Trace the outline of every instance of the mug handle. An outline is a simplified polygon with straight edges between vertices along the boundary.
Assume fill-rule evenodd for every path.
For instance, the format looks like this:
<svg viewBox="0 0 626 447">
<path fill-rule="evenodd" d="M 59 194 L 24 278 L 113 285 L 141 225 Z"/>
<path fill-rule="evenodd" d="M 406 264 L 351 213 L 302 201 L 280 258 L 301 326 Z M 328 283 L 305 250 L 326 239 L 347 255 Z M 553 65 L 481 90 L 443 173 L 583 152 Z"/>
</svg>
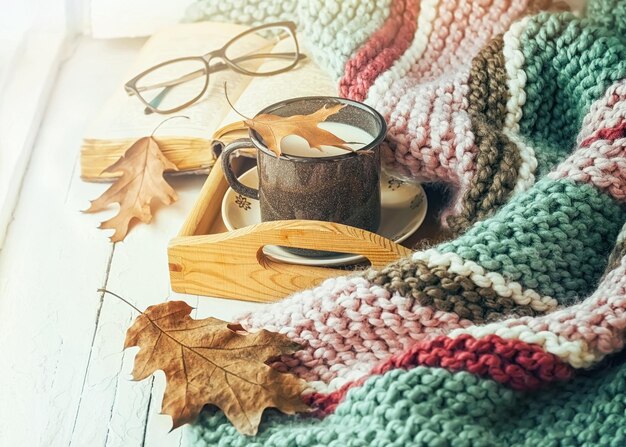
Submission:
<svg viewBox="0 0 626 447">
<path fill-rule="evenodd" d="M 255 148 L 253 142 L 248 138 L 243 138 L 235 140 L 226 146 L 221 155 L 223 171 L 226 179 L 232 189 L 243 196 L 257 200 L 259 199 L 259 193 L 258 189 L 252 188 L 242 184 L 237 178 L 232 169 L 231 161 L 231 157 L 234 152 L 240 149 L 247 148 Z"/>
</svg>

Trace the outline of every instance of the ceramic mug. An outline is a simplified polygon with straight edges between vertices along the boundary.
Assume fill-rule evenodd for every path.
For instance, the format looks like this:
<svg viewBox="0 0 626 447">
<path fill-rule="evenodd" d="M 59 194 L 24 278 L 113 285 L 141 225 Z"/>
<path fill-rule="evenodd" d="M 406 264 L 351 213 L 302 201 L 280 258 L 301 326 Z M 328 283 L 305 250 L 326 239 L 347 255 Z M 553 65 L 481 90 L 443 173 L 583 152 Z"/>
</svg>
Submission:
<svg viewBox="0 0 626 447">
<path fill-rule="evenodd" d="M 381 210 L 380 187 L 380 146 L 386 134 L 386 125 L 382 116 L 369 106 L 355 101 L 336 97 L 301 97 L 278 102 L 262 110 L 259 114 L 272 114 L 280 116 L 304 115 L 312 113 L 327 105 L 346 104 L 339 112 L 328 117 L 325 122 L 341 123 L 361 129 L 371 136 L 371 140 L 361 148 L 332 156 L 310 157 L 283 154 L 279 156 L 270 151 L 255 131 L 249 130 L 249 138 L 237 140 L 226 146 L 222 154 L 222 161 L 226 179 L 234 191 L 246 197 L 259 200 L 262 221 L 301 219 L 336 222 L 375 232 L 379 227 Z M 256 148 L 259 189 L 251 188 L 240 183 L 232 170 L 231 159 L 234 152 L 244 148 Z M 300 254 L 319 255 L 328 253 L 297 249 L 289 249 Z"/>
</svg>

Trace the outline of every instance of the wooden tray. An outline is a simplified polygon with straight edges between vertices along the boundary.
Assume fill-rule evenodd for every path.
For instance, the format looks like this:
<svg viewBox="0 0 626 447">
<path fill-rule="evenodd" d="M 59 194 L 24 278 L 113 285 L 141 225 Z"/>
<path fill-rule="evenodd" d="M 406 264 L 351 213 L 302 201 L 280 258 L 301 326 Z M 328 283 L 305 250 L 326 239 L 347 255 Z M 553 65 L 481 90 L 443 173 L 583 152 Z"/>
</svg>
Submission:
<svg viewBox="0 0 626 447">
<path fill-rule="evenodd" d="M 374 267 L 380 267 L 411 253 L 409 249 L 377 234 L 345 225 L 327 222 L 297 220 L 266 222 L 231 231 L 226 231 L 221 214 L 221 202 L 228 188 L 219 158 L 214 165 L 202 189 L 198 200 L 191 211 L 178 235 L 170 241 L 168 249 L 169 270 L 172 289 L 177 292 L 261 302 L 276 301 L 296 291 L 312 287 L 329 277 L 347 274 L 345 269 L 296 265 L 279 262 L 267 257 L 262 250 L 265 245 L 276 245 L 351 253 L 365 256 Z M 235 169 L 242 173 L 246 167 L 245 159 L 239 158 L 234 160 Z M 413 237 L 408 240 L 409 245 L 414 241 Z"/>
</svg>

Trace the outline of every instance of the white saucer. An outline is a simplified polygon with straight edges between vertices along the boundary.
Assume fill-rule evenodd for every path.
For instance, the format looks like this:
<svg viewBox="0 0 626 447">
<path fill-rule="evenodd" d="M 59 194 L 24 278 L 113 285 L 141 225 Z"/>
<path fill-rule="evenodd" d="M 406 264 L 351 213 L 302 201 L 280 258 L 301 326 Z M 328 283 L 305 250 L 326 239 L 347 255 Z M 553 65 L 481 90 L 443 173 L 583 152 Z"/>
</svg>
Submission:
<svg viewBox="0 0 626 447">
<path fill-rule="evenodd" d="M 425 217 L 427 209 L 427 198 L 421 185 L 408 183 L 381 174 L 381 221 L 378 234 L 399 243 L 405 240 L 419 228 Z M 233 189 L 229 188 L 225 194 L 222 203 L 222 215 L 225 226 L 231 231 L 261 222 L 259 202 L 236 193 Z M 264 249 L 264 253 L 272 259 L 293 264 L 313 266 L 337 266 L 353 264 L 366 260 L 363 256 L 351 254 L 340 254 L 317 257 L 309 257 L 293 254 L 277 246 L 267 245 Z M 239 177 L 240 182 L 247 186 L 258 188 L 258 173 L 256 167 L 249 170 Z"/>
</svg>

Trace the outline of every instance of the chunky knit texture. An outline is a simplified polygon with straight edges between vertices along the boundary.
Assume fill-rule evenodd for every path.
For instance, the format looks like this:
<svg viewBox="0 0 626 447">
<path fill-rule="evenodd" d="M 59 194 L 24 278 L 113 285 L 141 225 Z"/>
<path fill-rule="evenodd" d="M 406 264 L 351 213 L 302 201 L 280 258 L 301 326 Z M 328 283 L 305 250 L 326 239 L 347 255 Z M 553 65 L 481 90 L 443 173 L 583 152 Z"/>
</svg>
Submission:
<svg viewBox="0 0 626 447">
<path fill-rule="evenodd" d="M 288 5 L 279 14 L 299 21 L 313 56 L 338 79 L 340 94 L 370 103 L 384 115 L 389 125 L 388 168 L 412 179 L 447 183 L 456 192 L 442 219 L 460 235 L 451 241 L 417 252 L 382 269 L 330 279 L 314 289 L 304 291 L 237 320 L 248 330 L 266 329 L 281 332 L 305 346 L 295 354 L 278 359 L 272 366 L 298 375 L 309 382 L 312 390 L 304 398 L 314 407 L 313 415 L 288 417 L 269 411 L 256 439 L 239 436 L 220 413 L 208 408 L 192 431 L 198 444 L 231 446 L 396 445 L 626 445 L 626 365 L 622 351 L 626 334 L 626 1 L 591 0 L 583 16 L 557 10 L 546 0 L 397 0 L 370 2 L 260 2 L 245 0 L 239 5 L 260 21 L 270 5 Z M 239 19 L 222 1 L 202 0 L 194 10 L 220 11 L 221 17 Z M 336 37 L 326 42 L 326 30 Z"/>
</svg>

